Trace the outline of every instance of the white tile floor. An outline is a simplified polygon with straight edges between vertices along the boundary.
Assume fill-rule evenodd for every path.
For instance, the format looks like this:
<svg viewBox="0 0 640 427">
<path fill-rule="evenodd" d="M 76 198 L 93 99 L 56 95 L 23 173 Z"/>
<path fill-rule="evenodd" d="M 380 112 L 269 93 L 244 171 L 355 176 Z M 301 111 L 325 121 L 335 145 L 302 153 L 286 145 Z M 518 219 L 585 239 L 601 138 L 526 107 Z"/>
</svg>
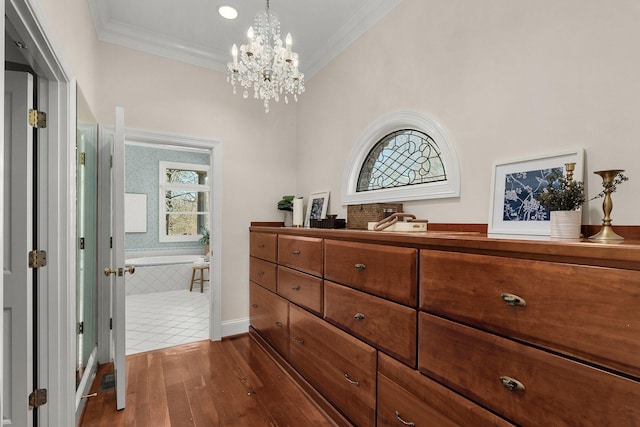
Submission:
<svg viewBox="0 0 640 427">
<path fill-rule="evenodd" d="M 126 355 L 169 347 L 202 340 L 208 338 L 209 288 L 205 286 L 204 293 L 197 292 L 194 286 L 194 291 L 184 290 L 133 295 L 126 296 Z"/>
</svg>

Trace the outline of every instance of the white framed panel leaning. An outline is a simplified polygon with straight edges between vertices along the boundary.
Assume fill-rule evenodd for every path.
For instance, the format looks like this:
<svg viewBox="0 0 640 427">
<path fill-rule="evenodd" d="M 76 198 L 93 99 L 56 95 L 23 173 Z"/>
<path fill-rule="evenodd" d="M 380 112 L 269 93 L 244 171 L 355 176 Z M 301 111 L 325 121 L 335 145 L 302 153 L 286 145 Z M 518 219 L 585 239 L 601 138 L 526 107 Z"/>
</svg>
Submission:
<svg viewBox="0 0 640 427">
<path fill-rule="evenodd" d="M 574 180 L 583 181 L 584 150 L 580 147 L 563 151 L 531 157 L 493 163 L 488 228 L 488 234 L 505 237 L 509 235 L 550 236 L 549 212 L 535 199 L 535 195 L 540 194 L 548 184 L 548 175 L 554 170 L 560 169 L 566 174 L 565 163 L 575 163 Z"/>
<path fill-rule="evenodd" d="M 125 195 L 125 233 L 147 233 L 147 194 L 127 193 Z"/>
<path fill-rule="evenodd" d="M 309 195 L 306 213 L 304 227 L 310 227 L 310 220 L 312 219 L 319 220 L 325 218 L 327 213 L 328 208 L 330 191 L 323 191 L 319 192 L 316 192 Z"/>
</svg>

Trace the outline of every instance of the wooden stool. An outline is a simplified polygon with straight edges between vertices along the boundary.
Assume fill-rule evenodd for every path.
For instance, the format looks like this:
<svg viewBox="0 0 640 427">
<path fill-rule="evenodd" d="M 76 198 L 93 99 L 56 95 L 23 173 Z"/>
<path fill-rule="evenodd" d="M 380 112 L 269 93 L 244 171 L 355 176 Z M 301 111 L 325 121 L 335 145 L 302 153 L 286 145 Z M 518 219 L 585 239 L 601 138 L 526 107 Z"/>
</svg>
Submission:
<svg viewBox="0 0 640 427">
<path fill-rule="evenodd" d="M 203 286 L 205 281 L 209 281 L 208 279 L 204 279 L 204 272 L 205 270 L 209 271 L 209 264 L 207 263 L 208 264 L 194 265 L 192 268 L 192 274 L 191 278 L 190 287 L 189 289 L 191 293 L 194 283 L 196 271 L 200 271 L 200 275 L 199 279 L 200 283 L 201 293 L 203 292 Z"/>
</svg>

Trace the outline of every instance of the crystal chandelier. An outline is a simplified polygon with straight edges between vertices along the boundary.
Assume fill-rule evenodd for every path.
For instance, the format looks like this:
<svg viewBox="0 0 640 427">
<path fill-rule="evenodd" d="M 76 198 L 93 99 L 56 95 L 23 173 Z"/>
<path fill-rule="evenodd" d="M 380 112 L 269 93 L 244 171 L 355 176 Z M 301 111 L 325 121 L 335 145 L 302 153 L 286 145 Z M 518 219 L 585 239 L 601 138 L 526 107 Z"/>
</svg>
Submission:
<svg viewBox="0 0 640 427">
<path fill-rule="evenodd" d="M 298 71 L 298 54 L 291 50 L 292 39 L 290 32 L 286 37 L 284 47 L 280 34 L 280 24 L 278 16 L 269 10 L 269 0 L 266 0 L 266 10 L 256 15 L 254 27 L 250 27 L 247 33 L 248 42 L 238 48 L 235 43 L 232 48 L 232 62 L 228 62 L 228 81 L 232 84 L 234 95 L 239 84 L 243 89 L 243 98 L 249 98 L 249 88 L 253 87 L 254 98 L 263 100 L 265 112 L 269 113 L 269 103 L 272 98 L 277 102 L 283 94 L 285 103 L 288 103 L 288 97 L 292 95 L 295 102 L 304 89 L 304 74 Z"/>
</svg>

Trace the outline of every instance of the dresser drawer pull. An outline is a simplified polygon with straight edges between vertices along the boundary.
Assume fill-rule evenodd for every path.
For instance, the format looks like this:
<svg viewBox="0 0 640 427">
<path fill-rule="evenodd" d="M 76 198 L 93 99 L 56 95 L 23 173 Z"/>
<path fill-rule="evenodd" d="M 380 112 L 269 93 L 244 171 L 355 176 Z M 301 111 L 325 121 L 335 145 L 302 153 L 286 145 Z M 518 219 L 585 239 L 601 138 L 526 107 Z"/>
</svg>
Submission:
<svg viewBox="0 0 640 427">
<path fill-rule="evenodd" d="M 266 246 L 262 243 L 261 243 L 257 245 L 259 249 L 260 248 L 264 248 Z"/>
<path fill-rule="evenodd" d="M 253 309 L 254 308 L 258 308 L 258 304 L 252 304 Z"/>
<path fill-rule="evenodd" d="M 500 379 L 504 387 L 513 392 L 516 391 L 523 391 L 525 390 L 525 386 L 520 382 L 510 377 L 506 376 L 501 376 Z"/>
<path fill-rule="evenodd" d="M 279 321 L 276 321 L 275 324 L 276 326 L 281 328 L 282 327 L 285 325 L 281 322 Z"/>
<path fill-rule="evenodd" d="M 364 271 L 366 268 L 367 267 L 363 264 L 357 263 L 359 264 L 355 264 L 355 266 L 354 266 L 356 270 L 360 271 Z"/>
<path fill-rule="evenodd" d="M 354 319 L 360 321 L 360 320 L 364 320 L 365 319 L 365 315 L 361 313 L 357 313 L 354 315 Z"/>
<path fill-rule="evenodd" d="M 296 256 L 300 255 L 301 251 L 300 253 L 300 250 L 294 250 L 293 249 L 292 254 Z"/>
<path fill-rule="evenodd" d="M 396 410 L 395 413 L 396 419 L 401 423 L 404 425 L 412 427 L 415 427 L 415 424 L 412 422 L 408 422 L 402 419 L 400 415 L 400 412 Z"/>
<path fill-rule="evenodd" d="M 526 306 L 526 301 L 522 298 L 516 295 L 508 293 L 502 293 L 501 296 L 502 299 L 507 305 L 512 306 L 522 306 L 522 307 Z"/>
<path fill-rule="evenodd" d="M 293 340 L 293 341 L 299 344 L 304 344 L 304 340 L 301 338 L 295 337 L 294 335 Z"/>
<path fill-rule="evenodd" d="M 298 285 L 297 285 L 295 286 L 294 286 L 291 288 L 292 290 L 297 292 L 298 291 L 302 288 Z"/>
<path fill-rule="evenodd" d="M 345 373 L 344 376 L 346 380 L 347 381 L 351 384 L 357 386 L 359 386 L 359 382 L 351 379 L 350 378 L 348 373 Z"/>
<path fill-rule="evenodd" d="M 265 273 L 264 271 L 260 271 L 256 274 L 258 274 L 258 276 L 262 277 Z"/>
</svg>

